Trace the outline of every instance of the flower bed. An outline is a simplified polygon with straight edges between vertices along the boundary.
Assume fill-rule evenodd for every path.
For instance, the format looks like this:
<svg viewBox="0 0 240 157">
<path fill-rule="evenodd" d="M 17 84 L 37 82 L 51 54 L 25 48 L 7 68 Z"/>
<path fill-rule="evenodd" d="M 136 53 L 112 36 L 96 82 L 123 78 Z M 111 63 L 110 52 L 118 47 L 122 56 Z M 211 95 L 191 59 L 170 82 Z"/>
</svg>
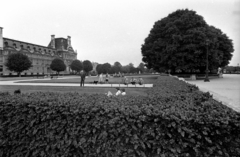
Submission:
<svg viewBox="0 0 240 157">
<path fill-rule="evenodd" d="M 160 76 L 156 81 L 153 88 L 148 91 L 148 96 L 130 96 L 108 97 L 104 95 L 97 94 L 91 95 L 72 93 L 63 94 L 59 93 L 43 93 L 19 94 L 13 95 L 6 93 L 0 93 L 0 156 L 87 156 L 109 157 L 126 156 L 149 156 L 149 157 L 162 156 L 240 156 L 240 114 L 216 101 L 212 99 L 212 96 L 208 93 L 200 92 L 197 87 L 171 77 L 164 76 Z"/>
</svg>

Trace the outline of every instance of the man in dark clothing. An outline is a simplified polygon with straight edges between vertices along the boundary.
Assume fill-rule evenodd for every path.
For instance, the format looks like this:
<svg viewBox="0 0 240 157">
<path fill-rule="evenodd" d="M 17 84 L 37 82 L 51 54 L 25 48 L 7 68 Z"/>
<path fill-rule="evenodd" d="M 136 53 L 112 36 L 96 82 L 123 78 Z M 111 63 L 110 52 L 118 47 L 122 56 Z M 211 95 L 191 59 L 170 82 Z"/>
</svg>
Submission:
<svg viewBox="0 0 240 157">
<path fill-rule="evenodd" d="M 86 75 L 84 71 L 83 70 L 80 74 L 81 80 L 80 85 L 81 87 L 84 86 L 84 83 Z"/>
</svg>

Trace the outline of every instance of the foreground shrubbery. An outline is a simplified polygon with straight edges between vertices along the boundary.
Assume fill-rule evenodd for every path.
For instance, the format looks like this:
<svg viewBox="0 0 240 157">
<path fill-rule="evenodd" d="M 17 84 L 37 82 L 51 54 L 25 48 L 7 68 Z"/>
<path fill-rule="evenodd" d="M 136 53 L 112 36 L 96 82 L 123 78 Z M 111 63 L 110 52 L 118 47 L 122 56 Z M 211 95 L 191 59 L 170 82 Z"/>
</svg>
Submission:
<svg viewBox="0 0 240 157">
<path fill-rule="evenodd" d="M 109 157 L 122 156 L 150 156 L 148 157 L 167 156 L 240 156 L 240 114 L 212 99 L 210 93 L 202 93 L 194 86 L 190 85 L 171 77 L 160 77 L 156 82 L 153 88 L 148 91 L 148 97 L 141 97 L 125 96 L 121 97 L 108 97 L 104 95 L 80 95 L 77 93 L 69 93 L 65 94 L 55 93 L 45 93 L 19 94 L 13 95 L 5 93 L 0 93 L 0 156 L 87 156 Z"/>
</svg>

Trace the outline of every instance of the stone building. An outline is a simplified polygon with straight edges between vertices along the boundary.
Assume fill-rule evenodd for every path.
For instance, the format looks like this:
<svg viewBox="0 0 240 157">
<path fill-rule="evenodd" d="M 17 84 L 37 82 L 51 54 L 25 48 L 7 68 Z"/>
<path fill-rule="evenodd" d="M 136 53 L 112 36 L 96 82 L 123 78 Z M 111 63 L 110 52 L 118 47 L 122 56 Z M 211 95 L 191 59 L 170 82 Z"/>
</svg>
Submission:
<svg viewBox="0 0 240 157">
<path fill-rule="evenodd" d="M 0 27 L 0 75 L 17 75 L 17 73 L 8 70 L 6 66 L 4 65 L 7 59 L 8 55 L 12 53 L 19 52 L 26 54 L 32 62 L 32 67 L 28 70 L 21 73 L 23 75 L 50 74 L 55 72 L 50 69 L 50 65 L 53 59 L 57 58 L 61 58 L 64 62 L 66 66 L 67 67 L 65 71 L 60 73 L 68 74 L 71 72 L 70 65 L 73 60 L 77 59 L 77 52 L 73 50 L 73 48 L 71 44 L 71 37 L 69 36 L 66 38 L 55 38 L 55 35 L 51 35 L 51 40 L 48 46 L 43 46 L 35 44 L 17 40 L 6 38 L 3 37 L 3 28 Z"/>
</svg>

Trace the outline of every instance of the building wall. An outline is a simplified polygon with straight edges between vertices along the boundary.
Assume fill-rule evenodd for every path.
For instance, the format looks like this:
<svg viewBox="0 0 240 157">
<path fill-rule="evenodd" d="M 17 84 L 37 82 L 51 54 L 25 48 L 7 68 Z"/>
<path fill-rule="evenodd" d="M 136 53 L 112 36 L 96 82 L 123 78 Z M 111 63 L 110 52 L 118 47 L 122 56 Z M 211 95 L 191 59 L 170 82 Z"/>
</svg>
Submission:
<svg viewBox="0 0 240 157">
<path fill-rule="evenodd" d="M 57 58 L 61 58 L 63 60 L 67 67 L 65 71 L 60 73 L 69 74 L 71 71 L 69 67 L 72 61 L 77 58 L 77 53 L 73 51 L 72 47 L 65 49 L 62 45 L 62 48 L 60 49 L 49 46 L 47 47 L 34 44 L 6 38 L 2 38 L 3 40 L 3 50 L 0 49 L 0 75 L 6 75 L 13 74 L 11 75 L 16 75 L 18 74 L 8 70 L 6 66 L 4 65 L 7 60 L 7 58 L 9 54 L 18 52 L 23 53 L 28 56 L 31 61 L 33 66 L 28 70 L 21 73 L 23 75 L 28 74 L 26 75 L 37 74 L 45 74 L 56 73 L 50 69 L 50 65 L 53 59 Z M 65 45 L 67 39 L 62 38 L 61 43 L 63 40 Z M 58 44 L 59 46 L 59 43 L 55 43 Z"/>
</svg>

